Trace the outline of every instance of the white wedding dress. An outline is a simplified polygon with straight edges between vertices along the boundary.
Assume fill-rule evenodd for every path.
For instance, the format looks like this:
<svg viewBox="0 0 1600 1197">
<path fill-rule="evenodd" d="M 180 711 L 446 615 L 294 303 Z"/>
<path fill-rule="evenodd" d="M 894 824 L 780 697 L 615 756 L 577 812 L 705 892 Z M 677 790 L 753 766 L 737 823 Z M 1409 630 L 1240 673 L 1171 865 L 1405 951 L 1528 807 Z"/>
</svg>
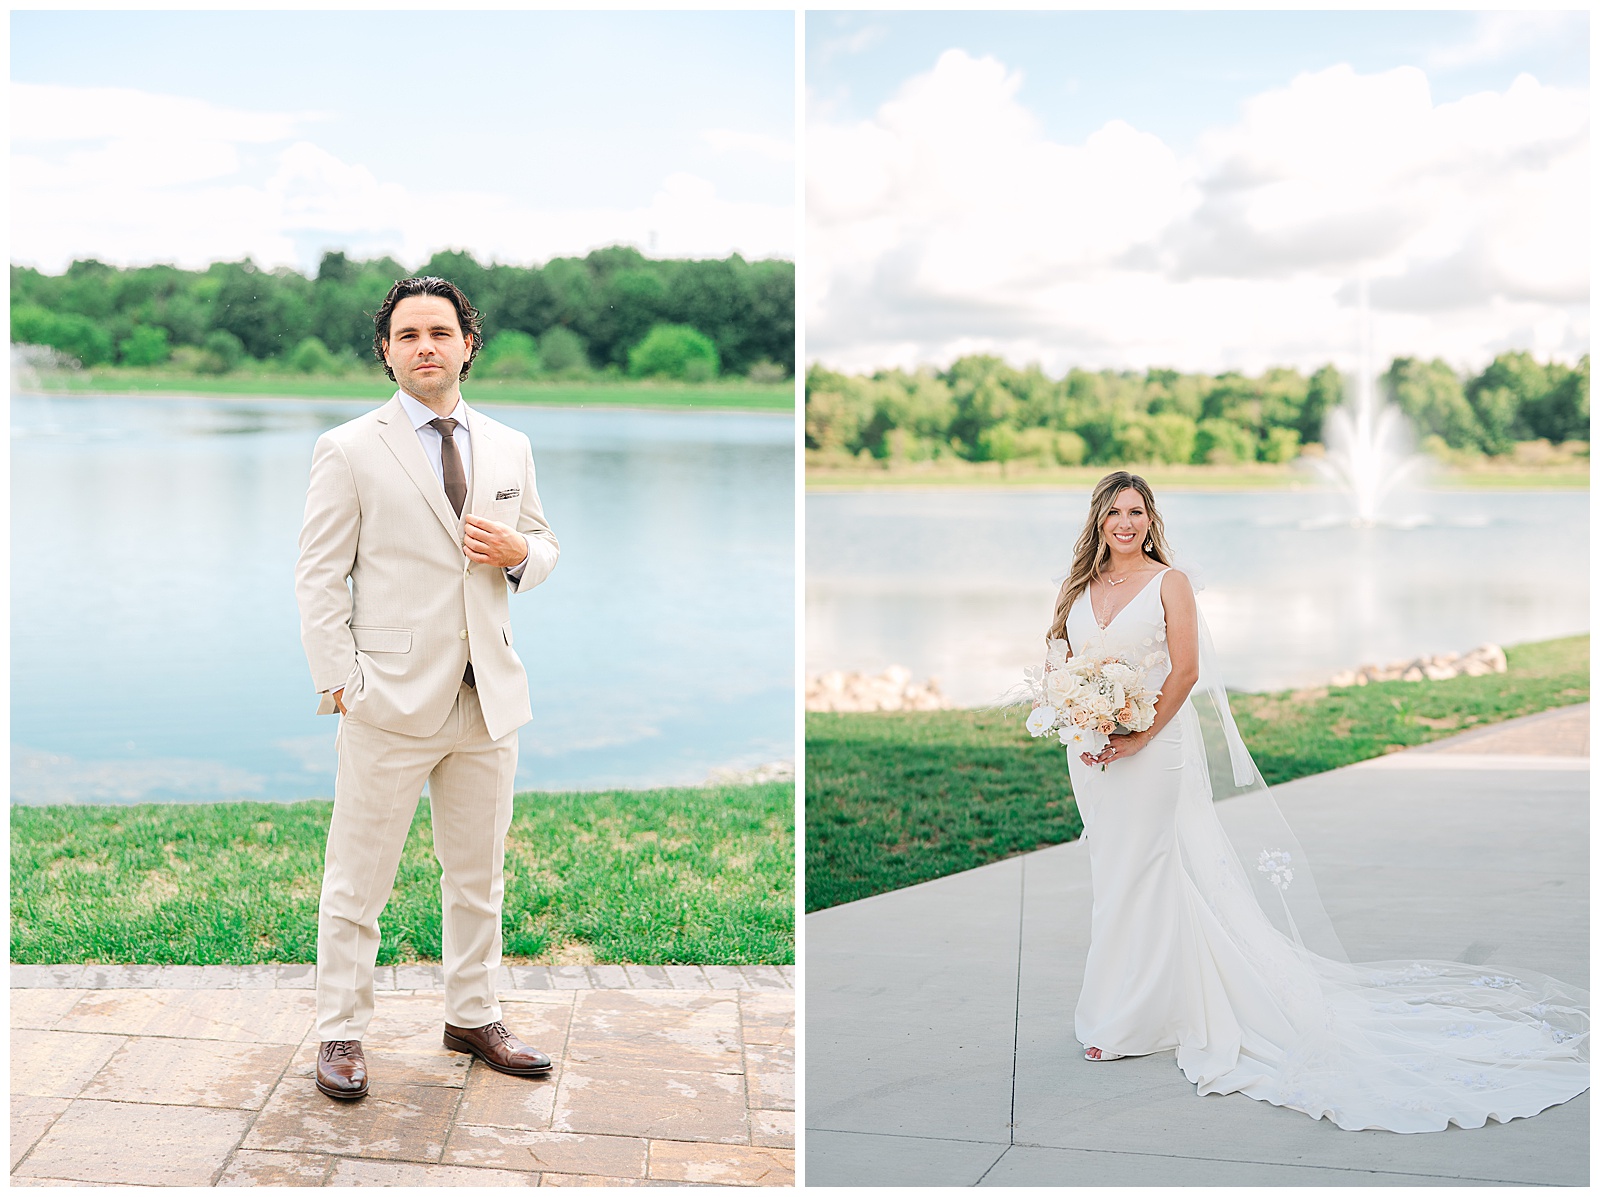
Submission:
<svg viewBox="0 0 1600 1197">
<path fill-rule="evenodd" d="M 1421 1132 L 1531 1116 L 1588 1089 L 1588 999 L 1585 991 L 1533 974 L 1510 975 L 1450 961 L 1347 964 L 1318 901 L 1302 855 L 1266 797 L 1208 669 L 1203 627 L 1202 680 L 1191 703 L 1136 755 L 1100 770 L 1070 756 L 1071 780 L 1085 829 L 1093 882 L 1091 940 L 1075 1022 L 1076 1038 L 1109 1054 L 1138 1055 L 1176 1049 L 1177 1064 L 1202 1095 L 1235 1092 L 1330 1120 L 1342 1128 Z M 1137 660 L 1166 647 L 1162 571 L 1101 630 L 1085 591 L 1068 615 L 1067 632 L 1074 654 L 1116 653 Z M 1243 788 L 1252 785 L 1271 814 L 1229 837 L 1213 809 L 1213 772 L 1229 765 Z M 1211 693 L 1219 698 L 1230 743 L 1207 756 L 1200 708 Z M 1169 668 L 1161 663 L 1148 675 L 1152 690 L 1163 684 Z M 1232 781 L 1215 783 L 1225 797 Z"/>
</svg>

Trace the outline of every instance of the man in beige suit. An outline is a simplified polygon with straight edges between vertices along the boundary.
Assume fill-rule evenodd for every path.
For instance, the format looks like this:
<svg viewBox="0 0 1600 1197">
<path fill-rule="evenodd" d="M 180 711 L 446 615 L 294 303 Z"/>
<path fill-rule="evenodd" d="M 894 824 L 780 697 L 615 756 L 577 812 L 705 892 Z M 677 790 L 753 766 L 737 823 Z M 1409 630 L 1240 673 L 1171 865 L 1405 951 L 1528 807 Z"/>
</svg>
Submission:
<svg viewBox="0 0 1600 1197">
<path fill-rule="evenodd" d="M 550 575 L 560 551 L 537 496 L 531 447 L 526 436 L 467 407 L 459 392 L 481 340 L 481 316 L 452 283 L 433 277 L 397 282 L 375 316 L 375 350 L 400 390 L 384 406 L 322 435 L 315 446 L 296 575 L 303 641 L 323 713 L 339 712 L 338 768 L 319 913 L 317 988 L 318 1089 L 334 1098 L 363 1098 L 369 1086 L 361 1043 L 373 1011 L 373 974 L 379 943 L 378 918 L 390 895 L 400 855 L 423 785 L 429 786 L 435 849 L 443 870 L 444 1045 L 513 1075 L 538 1076 L 551 1070 L 550 1057 L 524 1044 L 504 1026 L 493 983 L 500 961 L 504 839 L 510 821 L 518 728 L 532 718 L 525 671 L 512 646 L 507 594 L 527 592 Z"/>
</svg>

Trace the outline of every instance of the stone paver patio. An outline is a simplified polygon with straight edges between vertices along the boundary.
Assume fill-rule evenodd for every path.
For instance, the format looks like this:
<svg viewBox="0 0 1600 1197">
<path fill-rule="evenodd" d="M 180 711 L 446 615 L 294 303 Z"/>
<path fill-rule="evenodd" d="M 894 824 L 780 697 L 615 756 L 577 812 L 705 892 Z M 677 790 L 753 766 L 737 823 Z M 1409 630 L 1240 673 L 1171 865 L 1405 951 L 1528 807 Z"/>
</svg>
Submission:
<svg viewBox="0 0 1600 1197">
<path fill-rule="evenodd" d="M 443 1006 L 437 965 L 380 969 L 376 1012 L 365 1042 L 372 1092 L 362 1102 L 336 1103 L 314 1089 L 314 970 L 308 965 L 225 966 L 11 966 L 11 1185 L 301 1186 L 342 1185 L 494 1186 L 791 1185 L 794 1180 L 794 999 L 792 967 L 586 966 L 504 968 L 498 983 L 506 1024 L 557 1061 L 549 1079 L 511 1078 L 441 1046 Z"/>
</svg>

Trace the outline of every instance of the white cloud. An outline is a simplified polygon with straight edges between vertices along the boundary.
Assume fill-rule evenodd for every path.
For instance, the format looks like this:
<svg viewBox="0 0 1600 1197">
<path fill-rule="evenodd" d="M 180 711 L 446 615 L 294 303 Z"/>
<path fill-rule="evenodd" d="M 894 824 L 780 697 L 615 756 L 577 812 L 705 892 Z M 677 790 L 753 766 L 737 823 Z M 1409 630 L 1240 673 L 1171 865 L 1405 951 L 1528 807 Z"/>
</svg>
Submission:
<svg viewBox="0 0 1600 1197">
<path fill-rule="evenodd" d="M 120 189 L 131 186 L 162 187 L 187 184 L 225 177 L 239 171 L 242 162 L 236 145 L 223 141 L 198 141 L 180 145 L 172 141 L 120 138 L 55 155 L 15 154 L 11 163 L 14 185 L 50 192 L 101 186 L 111 181 Z"/>
<path fill-rule="evenodd" d="M 388 254 L 414 266 L 442 248 L 467 248 L 483 259 L 530 263 L 622 242 L 667 256 L 793 256 L 792 208 L 726 201 L 709 182 L 687 175 L 669 175 L 648 203 L 608 207 L 533 208 L 510 195 L 465 189 L 437 190 L 382 178 L 365 166 L 343 160 L 304 136 L 309 114 L 247 113 L 177 97 L 122 90 L 13 85 L 14 145 L 11 194 L 13 260 L 57 272 L 75 258 L 94 257 L 113 263 L 173 262 L 188 267 L 250 255 L 259 265 L 312 269 L 323 250 L 338 248 L 364 255 Z M 726 134 L 725 148 L 775 152 L 753 135 Z"/>
<path fill-rule="evenodd" d="M 824 40 L 819 44 L 814 52 L 819 60 L 825 62 L 841 54 L 853 56 L 862 53 L 885 40 L 889 33 L 888 26 L 868 24 L 848 33 Z"/>
<path fill-rule="evenodd" d="M 178 186 L 235 175 L 243 165 L 239 147 L 283 142 L 314 117 L 310 114 L 255 112 L 220 107 L 198 100 L 118 88 L 81 88 L 13 82 L 11 89 L 13 191 L 35 190 L 53 194 L 109 186 L 115 190 Z"/>
<path fill-rule="evenodd" d="M 120 88 L 92 88 L 12 82 L 10 91 L 12 144 L 127 139 L 143 142 L 218 142 L 265 143 L 288 139 L 304 124 L 315 119 L 315 114 L 248 111 L 223 107 L 201 100 Z"/>
<path fill-rule="evenodd" d="M 1542 87 L 1530 76 L 1519 76 L 1505 93 L 1479 93 L 1450 104 L 1433 105 L 1424 73 L 1409 66 L 1365 77 L 1342 65 L 1297 78 L 1289 86 L 1249 100 L 1240 123 L 1201 138 L 1197 176 L 1204 198 L 1192 218 L 1171 231 L 1175 273 L 1283 277 L 1303 268 L 1368 266 L 1379 275 L 1403 274 L 1416 263 L 1475 251 L 1491 255 L 1480 289 L 1456 295 L 1457 306 L 1488 298 L 1485 288 L 1540 299 L 1580 302 L 1587 294 L 1586 254 L 1576 264 L 1571 249 L 1586 242 L 1581 177 L 1587 168 L 1587 118 L 1584 97 Z"/>
<path fill-rule="evenodd" d="M 1564 37 L 1587 39 L 1587 26 L 1584 13 L 1577 11 L 1547 11 L 1484 11 L 1476 14 L 1471 39 L 1461 43 L 1439 47 L 1427 56 L 1427 64 L 1432 68 L 1444 70 L 1496 61 L 1527 47 L 1548 43 Z"/>
<path fill-rule="evenodd" d="M 789 163 L 794 160 L 794 146 L 792 140 L 724 129 L 709 129 L 702 131 L 701 136 L 713 149 L 721 153 L 749 153 L 777 162 Z"/>
<path fill-rule="evenodd" d="M 1184 160 L 1157 138 L 1114 119 L 1076 145 L 1053 141 L 1017 99 L 1022 77 L 999 62 L 952 49 L 864 121 L 841 123 L 811 114 L 807 158 L 808 347 L 814 359 L 849 368 L 939 362 L 979 349 L 1061 370 L 1068 365 L 1217 369 L 1348 360 L 1356 345 L 1351 284 L 1362 272 L 1372 275 L 1377 348 L 1480 363 L 1516 335 L 1541 352 L 1577 356 L 1587 339 L 1587 96 L 1520 77 L 1507 89 L 1435 105 L 1424 73 L 1412 67 L 1364 76 L 1343 65 L 1307 75 L 1249 100 L 1235 124 L 1210 130 Z"/>
</svg>

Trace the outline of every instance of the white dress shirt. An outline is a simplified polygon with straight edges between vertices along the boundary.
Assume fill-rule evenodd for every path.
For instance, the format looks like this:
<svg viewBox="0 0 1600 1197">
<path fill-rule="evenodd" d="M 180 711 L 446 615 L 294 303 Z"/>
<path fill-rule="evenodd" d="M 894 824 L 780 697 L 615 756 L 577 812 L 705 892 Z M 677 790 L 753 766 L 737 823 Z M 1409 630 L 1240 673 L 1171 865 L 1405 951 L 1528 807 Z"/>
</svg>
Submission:
<svg viewBox="0 0 1600 1197">
<path fill-rule="evenodd" d="M 411 421 L 442 490 L 444 485 L 442 458 L 443 434 L 430 423 L 438 417 L 432 410 L 403 390 L 396 391 L 401 404 Z M 469 490 L 472 473 L 472 449 L 467 406 L 462 398 L 447 418 L 455 420 L 457 425 L 452 434 Z M 508 578 L 514 583 L 519 579 L 527 560 L 526 555 L 521 563 L 506 570 Z"/>
</svg>

